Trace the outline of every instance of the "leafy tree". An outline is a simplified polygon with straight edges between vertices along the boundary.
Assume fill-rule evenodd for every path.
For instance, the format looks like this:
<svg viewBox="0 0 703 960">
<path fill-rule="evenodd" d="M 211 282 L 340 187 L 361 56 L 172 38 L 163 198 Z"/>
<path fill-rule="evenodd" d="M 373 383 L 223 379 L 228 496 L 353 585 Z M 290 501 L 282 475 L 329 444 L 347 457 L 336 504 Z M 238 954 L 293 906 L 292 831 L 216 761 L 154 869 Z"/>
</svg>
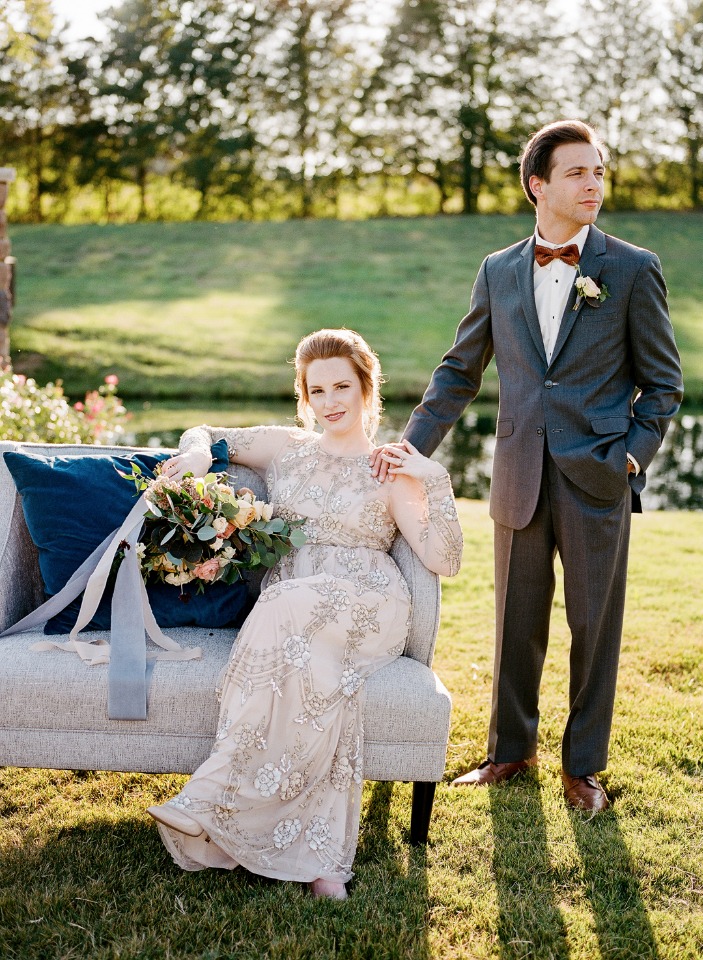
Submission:
<svg viewBox="0 0 703 960">
<path fill-rule="evenodd" d="M 171 132 L 165 120 L 169 74 L 168 51 L 179 24 L 181 5 L 175 0 L 127 0 L 123 4 L 108 11 L 109 32 L 99 51 L 100 60 L 95 75 L 98 115 L 104 122 L 102 144 L 110 158 L 109 167 L 113 175 L 138 185 L 140 196 L 139 220 L 148 218 L 147 187 L 150 172 L 167 158 Z"/>
<path fill-rule="evenodd" d="M 271 13 L 262 2 L 228 2 L 224 0 L 195 0 L 184 8 L 167 52 L 169 87 L 166 111 L 173 133 L 179 177 L 197 189 L 200 195 L 199 217 L 205 215 L 211 195 L 225 196 L 234 194 L 250 199 L 254 166 L 255 133 L 253 128 L 252 105 L 255 100 L 254 89 L 261 66 L 261 54 L 258 46 L 270 28 Z"/>
<path fill-rule="evenodd" d="M 633 205 L 632 185 L 627 189 L 624 175 L 626 166 L 637 162 L 643 171 L 654 166 L 657 159 L 656 146 L 646 134 L 656 128 L 656 118 L 661 111 L 657 96 L 660 86 L 657 77 L 663 43 L 662 32 L 651 0 L 582 0 L 573 12 L 579 23 L 589 26 L 571 33 L 564 46 L 565 61 L 570 68 L 570 81 L 565 91 L 564 101 L 569 114 L 584 118 L 596 125 L 604 138 L 610 155 L 607 170 L 612 205 L 617 207 Z"/>
<path fill-rule="evenodd" d="M 690 204 L 694 209 L 703 207 L 703 2 L 699 0 L 685 0 L 675 5 L 669 28 L 666 49 L 668 56 L 662 67 L 665 88 L 675 115 L 680 122 L 682 133 L 679 141 L 684 149 L 686 165 L 688 171 Z"/>
<path fill-rule="evenodd" d="M 305 217 L 312 216 L 316 181 L 325 178 L 335 186 L 339 183 L 338 173 L 348 165 L 350 101 L 354 98 L 357 70 L 351 36 L 344 33 L 352 23 L 354 0 L 268 0 L 275 13 L 266 59 L 262 90 L 262 106 L 268 119 L 259 125 L 260 140 L 266 143 L 269 173 L 292 184 L 298 196 L 296 215 Z"/>
<path fill-rule="evenodd" d="M 387 115 L 394 128 L 400 165 L 435 182 L 441 209 L 457 183 L 462 188 L 464 212 L 475 212 L 488 164 L 513 167 L 527 129 L 532 128 L 540 93 L 540 71 L 536 68 L 543 39 L 539 12 L 532 3 L 517 0 L 404 0 L 389 33 L 378 72 L 366 93 L 377 115 Z"/>
<path fill-rule="evenodd" d="M 58 162 L 55 135 L 71 109 L 66 82 L 65 45 L 52 13 L 49 0 L 18 0 L 13 5 L 6 4 L 6 18 L 0 22 L 0 115 L 7 160 L 13 162 L 24 171 L 30 186 L 30 219 L 40 223 L 44 216 L 43 197 L 50 192 L 59 193 L 67 188 L 66 169 Z"/>
</svg>

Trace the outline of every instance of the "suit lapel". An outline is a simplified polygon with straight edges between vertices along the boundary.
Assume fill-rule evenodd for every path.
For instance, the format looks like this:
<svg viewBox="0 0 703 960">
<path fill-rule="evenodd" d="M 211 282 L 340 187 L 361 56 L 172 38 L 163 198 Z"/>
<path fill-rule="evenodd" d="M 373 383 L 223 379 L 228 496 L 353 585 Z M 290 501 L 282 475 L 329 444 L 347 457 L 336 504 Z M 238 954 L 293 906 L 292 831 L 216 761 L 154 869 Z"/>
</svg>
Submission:
<svg viewBox="0 0 703 960">
<path fill-rule="evenodd" d="M 580 260 L 581 275 L 597 281 L 603 266 L 606 244 L 605 235 L 592 224 L 589 231 Z M 583 298 L 576 311 L 574 308 L 577 297 L 575 283 L 571 289 L 562 319 L 549 366 L 553 365 L 579 316 L 584 304 Z"/>
<path fill-rule="evenodd" d="M 521 304 L 529 330 L 536 347 L 546 366 L 546 355 L 535 303 L 534 288 L 534 250 L 535 240 L 534 236 L 526 242 L 515 265 L 517 285 Z"/>
</svg>

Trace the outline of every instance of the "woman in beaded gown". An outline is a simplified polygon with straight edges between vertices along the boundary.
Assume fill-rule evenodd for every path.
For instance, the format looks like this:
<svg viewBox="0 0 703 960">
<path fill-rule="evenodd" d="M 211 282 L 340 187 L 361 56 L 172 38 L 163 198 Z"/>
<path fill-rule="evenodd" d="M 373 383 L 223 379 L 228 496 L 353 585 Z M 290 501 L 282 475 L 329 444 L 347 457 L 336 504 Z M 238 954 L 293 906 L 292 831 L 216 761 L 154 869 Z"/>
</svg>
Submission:
<svg viewBox="0 0 703 960">
<path fill-rule="evenodd" d="M 175 479 L 188 471 L 203 476 L 211 464 L 210 445 L 224 436 L 232 460 L 264 473 L 274 516 L 305 519 L 306 545 L 288 554 L 266 575 L 260 596 L 240 632 L 221 680 L 219 725 L 212 753 L 176 797 L 162 806 L 148 808 L 174 861 L 185 870 L 243 867 L 262 876 L 310 883 L 314 895 L 344 899 L 357 843 L 363 774 L 362 696 L 365 678 L 403 653 L 410 619 L 410 595 L 389 551 L 398 528 L 429 570 L 451 576 L 459 570 L 462 539 L 449 478 L 443 467 L 405 444 L 384 453 L 395 482 L 382 484 L 371 475 L 369 456 L 380 412 L 380 369 L 376 357 L 361 337 L 349 330 L 322 330 L 301 340 L 296 353 L 296 389 L 300 420 L 311 428 L 315 417 L 323 432 L 277 426 L 236 429 L 196 427 L 183 434 L 178 454 L 161 469 Z"/>
</svg>

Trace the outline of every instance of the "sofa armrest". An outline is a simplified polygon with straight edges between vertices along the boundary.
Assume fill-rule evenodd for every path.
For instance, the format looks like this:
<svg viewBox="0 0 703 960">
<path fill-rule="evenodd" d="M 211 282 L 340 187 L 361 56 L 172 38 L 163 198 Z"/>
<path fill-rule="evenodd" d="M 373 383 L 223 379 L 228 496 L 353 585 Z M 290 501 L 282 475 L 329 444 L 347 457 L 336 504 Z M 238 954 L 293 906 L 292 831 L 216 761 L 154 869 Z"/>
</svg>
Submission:
<svg viewBox="0 0 703 960">
<path fill-rule="evenodd" d="M 412 617 L 404 655 L 431 667 L 440 619 L 441 588 L 439 576 L 427 569 L 402 535 L 397 534 L 390 553 L 406 581 L 412 597 Z"/>
<path fill-rule="evenodd" d="M 20 499 L 16 492 L 13 481 L 0 460 L 0 494 L 2 505 L 0 516 L 0 632 L 6 629 L 44 602 L 44 593 L 39 568 L 37 551 L 29 535 L 24 518 Z"/>
</svg>

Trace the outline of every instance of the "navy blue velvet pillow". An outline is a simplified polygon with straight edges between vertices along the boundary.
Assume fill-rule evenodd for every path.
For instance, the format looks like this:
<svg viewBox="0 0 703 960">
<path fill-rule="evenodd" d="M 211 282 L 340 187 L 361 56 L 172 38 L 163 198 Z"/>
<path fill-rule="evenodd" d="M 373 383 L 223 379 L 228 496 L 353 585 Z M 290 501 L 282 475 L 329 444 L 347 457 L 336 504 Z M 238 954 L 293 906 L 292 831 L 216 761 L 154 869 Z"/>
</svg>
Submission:
<svg viewBox="0 0 703 960">
<path fill-rule="evenodd" d="M 151 475 L 158 462 L 168 458 L 169 454 L 137 454 L 126 456 L 46 456 L 7 451 L 3 456 L 22 498 L 23 509 L 30 535 L 38 548 L 40 569 L 46 593 L 50 596 L 58 592 L 83 562 L 104 539 L 121 524 L 139 495 L 134 486 L 116 471 L 130 472 L 131 464 L 137 463 L 145 474 Z M 185 592 L 188 602 L 181 599 L 181 588 L 165 584 L 150 585 L 147 589 L 156 621 L 163 627 L 195 625 L 214 628 L 240 624 L 247 612 L 247 587 L 239 581 L 233 585 L 218 583 L 210 585 L 203 594 L 197 594 L 192 584 Z M 79 598 L 46 624 L 45 633 L 68 633 L 75 622 L 80 604 Z M 107 592 L 87 629 L 110 629 L 110 597 Z M 222 440 L 212 446 L 213 472 L 225 471 L 228 464 L 227 444 Z"/>
</svg>

